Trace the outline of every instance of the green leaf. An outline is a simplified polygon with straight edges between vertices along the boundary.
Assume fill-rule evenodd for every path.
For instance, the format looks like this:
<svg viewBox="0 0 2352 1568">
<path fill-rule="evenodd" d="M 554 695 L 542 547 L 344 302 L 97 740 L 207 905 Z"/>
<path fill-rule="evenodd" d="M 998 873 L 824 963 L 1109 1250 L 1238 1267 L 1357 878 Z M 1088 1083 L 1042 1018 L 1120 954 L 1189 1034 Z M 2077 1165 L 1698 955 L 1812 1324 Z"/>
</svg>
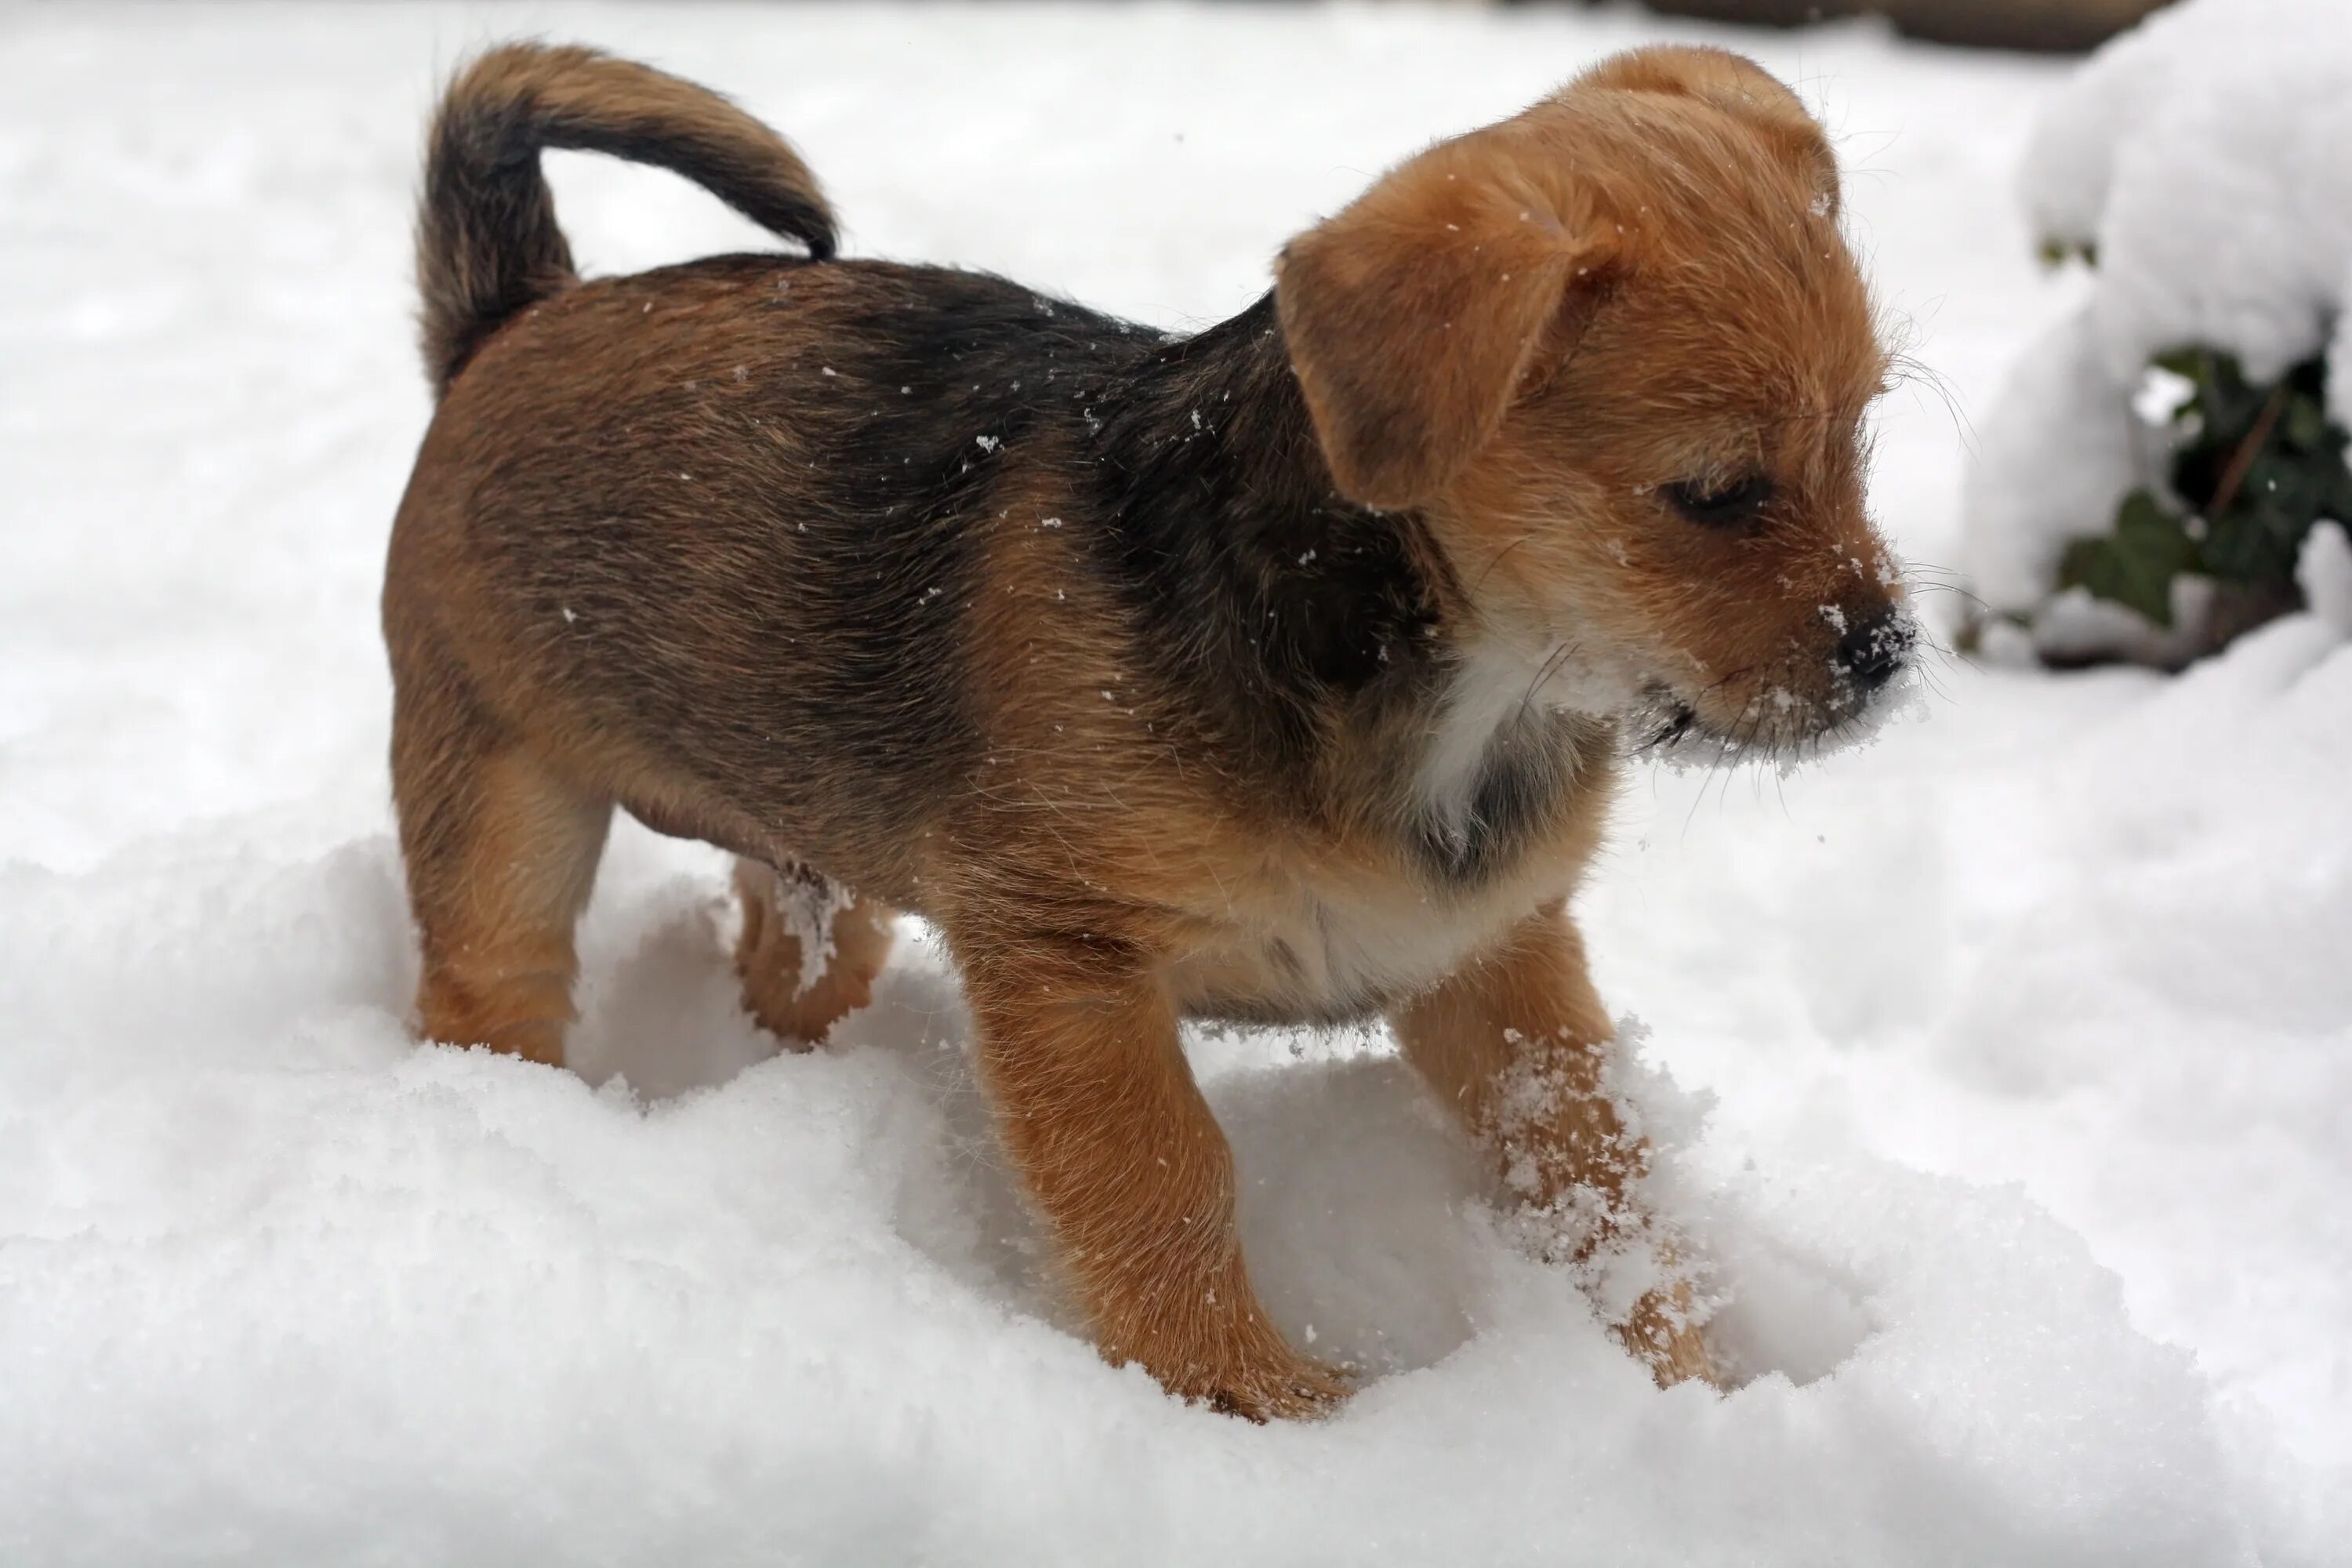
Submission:
<svg viewBox="0 0 2352 1568">
<path fill-rule="evenodd" d="M 2298 396 L 2290 400 L 2280 426 L 2282 437 L 2285 445 L 2301 453 L 2318 453 L 2330 449 L 2330 431 L 2323 404 L 2307 396 Z M 2332 445 L 2340 449 L 2340 436 Z"/>
<path fill-rule="evenodd" d="M 2158 626 L 2170 626 L 2172 582 L 2192 573 L 2224 585 L 2235 603 L 2264 606 L 2263 615 L 2301 602 L 2294 575 L 2301 545 L 2318 518 L 2352 521 L 2352 467 L 2347 467 L 2347 432 L 2327 416 L 2327 364 L 2318 356 L 2292 365 L 2277 381 L 2255 384 L 2234 356 L 2208 347 L 2185 344 L 2154 355 L 2153 364 L 2187 381 L 2190 392 L 2171 420 L 2167 498 L 2145 489 L 2123 500 L 2110 534 L 2072 542 L 2061 560 L 2060 583 L 2130 608 Z"/>
<path fill-rule="evenodd" d="M 2097 251 L 2095 242 L 2084 240 L 2068 240 L 2046 236 L 2038 245 L 2039 258 L 2045 268 L 2056 269 L 2070 260 L 2080 258 L 2086 266 L 2095 268 L 2097 262 Z"/>
<path fill-rule="evenodd" d="M 2197 543 L 2187 533 L 2180 520 L 2167 512 L 2149 491 L 2135 490 L 2121 505 L 2112 535 L 2076 540 L 2068 546 L 2061 565 L 2061 586 L 2082 586 L 2094 595 L 2132 608 L 2159 627 L 2173 625 L 2170 587 L 2173 578 L 2197 564 Z"/>
</svg>

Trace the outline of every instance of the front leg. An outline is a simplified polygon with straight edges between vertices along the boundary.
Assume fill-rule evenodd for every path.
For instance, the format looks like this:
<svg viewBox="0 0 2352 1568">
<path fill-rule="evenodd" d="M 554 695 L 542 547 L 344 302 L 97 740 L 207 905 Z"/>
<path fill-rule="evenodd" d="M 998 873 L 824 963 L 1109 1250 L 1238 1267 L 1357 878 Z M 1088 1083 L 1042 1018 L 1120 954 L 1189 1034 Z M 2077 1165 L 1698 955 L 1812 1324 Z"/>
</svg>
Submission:
<svg viewBox="0 0 2352 1568">
<path fill-rule="evenodd" d="M 1010 1157 L 1050 1226 L 1104 1358 L 1115 1364 L 1138 1362 L 1171 1393 L 1258 1420 L 1308 1415 L 1334 1404 L 1345 1391 L 1329 1371 L 1296 1352 L 1265 1315 L 1245 1272 L 1234 1223 L 1234 1180 L 1230 1151 L 1183 1059 L 1171 1001 L 1133 952 L 1112 942 L 1053 936 L 955 940 L 977 1027 L 980 1066 Z"/>
<path fill-rule="evenodd" d="M 1391 1020 L 1407 1058 L 1499 1161 L 1507 1184 L 1532 1207 L 1584 1210 L 1590 1222 L 1570 1257 L 1580 1262 L 1603 1246 L 1635 1241 L 1648 1221 L 1633 1208 L 1629 1193 L 1647 1164 L 1647 1144 L 1629 1133 L 1602 1081 L 1613 1030 L 1590 979 L 1581 938 L 1559 903 L 1539 909 L 1441 984 L 1402 1008 Z M 1616 1331 L 1633 1352 L 1649 1364 L 1661 1384 L 1712 1375 L 1708 1356 L 1692 1317 L 1686 1282 L 1644 1295 Z"/>
</svg>

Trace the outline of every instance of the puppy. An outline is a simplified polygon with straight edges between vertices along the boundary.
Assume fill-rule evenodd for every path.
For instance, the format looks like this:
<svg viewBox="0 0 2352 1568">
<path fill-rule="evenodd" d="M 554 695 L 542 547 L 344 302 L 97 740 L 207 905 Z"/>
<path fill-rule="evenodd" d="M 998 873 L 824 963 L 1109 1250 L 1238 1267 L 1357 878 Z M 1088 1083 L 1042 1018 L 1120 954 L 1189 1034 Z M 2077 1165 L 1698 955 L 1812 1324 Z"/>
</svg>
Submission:
<svg viewBox="0 0 2352 1568">
<path fill-rule="evenodd" d="M 1237 1248 L 1232 1159 L 1178 1047 L 1183 1017 L 1318 1024 L 1380 1017 L 1527 1204 L 1585 1216 L 1570 1255 L 1664 1247 L 1636 1202 L 1647 1152 L 1604 1091 L 1611 1028 L 1569 910 L 1628 750 L 1652 744 L 1794 754 L 1853 725 L 1906 661 L 1913 637 L 1888 555 L 1864 514 L 1863 421 L 1886 366 L 1863 279 L 1838 230 L 1838 172 L 1822 130 L 1784 87 L 1745 59 L 1709 48 L 1650 48 L 1609 60 L 1516 118 L 1429 148 L 1282 250 L 1272 291 L 1228 321 L 1180 339 L 973 272 L 836 258 L 834 220 L 812 174 L 777 135 L 707 90 L 584 49 L 512 46 L 482 56 L 452 85 L 431 129 L 419 236 L 425 363 L 440 400 L 394 527 L 383 609 L 395 690 L 391 769 L 422 963 L 423 1034 L 561 1063 L 580 915 L 614 809 L 740 857 L 740 969 L 752 1013 L 780 1037 L 810 1043 L 867 997 L 898 910 L 930 921 L 960 966 L 1001 1131 L 1106 1358 L 1140 1363 L 1173 1393 L 1258 1419 L 1315 1413 L 1344 1391 L 1267 1321 Z M 680 173 L 801 247 L 582 282 L 536 159 L 543 146 L 593 149 Z M 1685 1285 L 1658 1285 L 1617 1326 L 1663 1383 L 1709 1369 Z"/>
</svg>

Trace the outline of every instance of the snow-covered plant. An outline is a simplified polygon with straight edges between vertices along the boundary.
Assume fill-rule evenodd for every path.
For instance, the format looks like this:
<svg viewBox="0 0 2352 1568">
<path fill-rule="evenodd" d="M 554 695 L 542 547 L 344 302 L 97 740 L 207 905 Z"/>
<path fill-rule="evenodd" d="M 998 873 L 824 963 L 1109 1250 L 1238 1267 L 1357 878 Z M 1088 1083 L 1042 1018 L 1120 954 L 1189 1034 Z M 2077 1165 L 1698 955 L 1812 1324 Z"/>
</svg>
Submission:
<svg viewBox="0 0 2352 1568">
<path fill-rule="evenodd" d="M 2316 358 L 2301 362 L 2271 386 L 2251 384 L 2234 354 L 2197 346 L 2158 355 L 2137 406 L 2142 417 L 2159 424 L 2170 446 L 2164 484 L 2134 489 L 2121 500 L 2109 532 L 2071 541 L 2060 559 L 2058 583 L 2135 611 L 2160 628 L 2175 626 L 2175 584 L 2185 576 L 2211 584 L 2204 609 L 2205 637 L 2214 644 L 2302 604 L 2296 573 L 2302 544 L 2316 521 L 2352 517 L 2352 471 L 2346 468 L 2347 432 L 2326 412 L 2326 363 Z"/>
<path fill-rule="evenodd" d="M 2352 477 L 2344 460 L 2352 412 L 2352 335 L 2342 323 L 2352 291 L 2352 19 L 2336 0 L 2191 0 L 2102 49 L 2059 94 L 2035 132 L 2023 173 L 2024 201 L 2048 257 L 2084 261 L 2088 292 L 2079 310 L 2031 349 L 1985 426 L 1967 501 L 1964 567 L 1981 605 L 1985 638 L 2021 626 L 2042 658 L 2063 663 L 2119 657 L 2177 667 L 2305 599 L 2295 572 L 2303 544 L 2318 521 L 2352 518 Z"/>
</svg>

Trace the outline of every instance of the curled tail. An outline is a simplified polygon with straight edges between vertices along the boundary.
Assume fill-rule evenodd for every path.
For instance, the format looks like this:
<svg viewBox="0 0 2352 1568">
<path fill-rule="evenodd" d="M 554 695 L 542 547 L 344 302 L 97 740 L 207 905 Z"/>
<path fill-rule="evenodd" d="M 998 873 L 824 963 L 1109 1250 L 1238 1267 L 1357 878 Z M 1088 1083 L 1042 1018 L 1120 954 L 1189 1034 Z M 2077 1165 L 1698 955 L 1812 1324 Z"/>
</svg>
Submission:
<svg viewBox="0 0 2352 1568">
<path fill-rule="evenodd" d="M 558 226 L 538 157 L 544 147 L 589 150 L 670 170 L 699 184 L 773 233 L 798 240 L 819 260 L 833 255 L 836 237 L 830 208 L 808 169 L 782 138 L 720 96 L 665 73 L 587 48 L 518 43 L 494 48 L 470 63 L 447 88 L 429 132 L 417 240 L 424 356 L 436 395 L 443 393 L 481 343 L 516 311 L 576 280 L 569 247 Z"/>
</svg>

